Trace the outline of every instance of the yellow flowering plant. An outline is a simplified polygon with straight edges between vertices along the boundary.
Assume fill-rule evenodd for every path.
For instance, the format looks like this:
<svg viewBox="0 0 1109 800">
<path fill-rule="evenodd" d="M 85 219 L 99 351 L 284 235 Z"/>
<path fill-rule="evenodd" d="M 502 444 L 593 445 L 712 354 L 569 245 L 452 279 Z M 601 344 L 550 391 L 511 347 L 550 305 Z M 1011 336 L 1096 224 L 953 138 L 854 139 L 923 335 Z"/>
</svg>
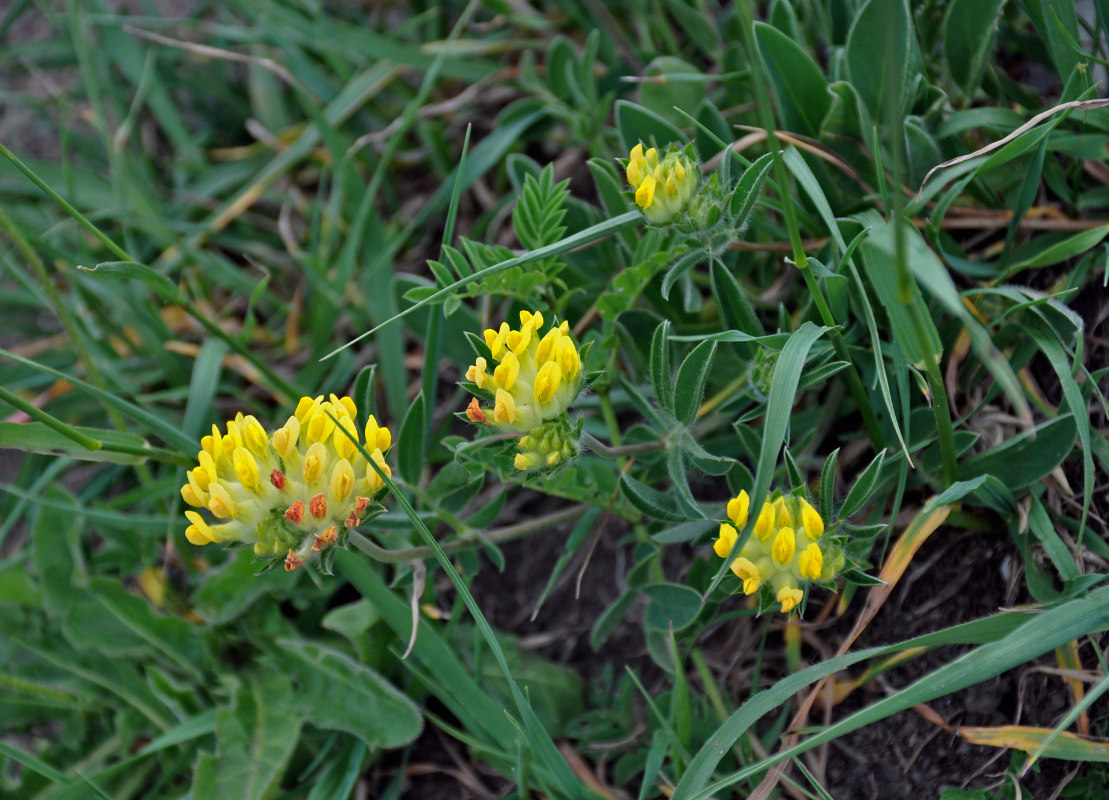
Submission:
<svg viewBox="0 0 1109 800">
<path fill-rule="evenodd" d="M 541 336 L 544 318 L 541 312 L 524 310 L 519 313 L 520 327 L 513 330 L 506 321 L 497 328 L 484 330 L 484 344 L 490 358 L 479 354 L 464 375 L 475 395 L 465 412 L 470 422 L 492 427 L 506 433 L 523 434 L 518 441 L 514 465 L 520 471 L 553 467 L 571 460 L 578 452 L 577 437 L 566 413 L 579 394 L 583 384 L 582 354 L 571 336 L 568 322 L 555 323 Z M 482 404 L 481 397 L 494 401 L 491 406 Z"/>
<path fill-rule="evenodd" d="M 625 169 L 625 175 L 634 195 L 635 204 L 642 210 L 648 221 L 654 224 L 665 224 L 674 221 L 685 209 L 697 188 L 700 171 L 695 158 L 671 146 L 663 155 L 654 147 L 646 148 L 639 142 L 630 152 Z"/>
<path fill-rule="evenodd" d="M 740 590 L 746 595 L 760 595 L 760 612 L 775 603 L 783 613 L 790 613 L 802 603 L 806 587 L 812 583 L 828 584 L 844 566 L 845 557 L 837 538 L 826 531 L 824 520 L 805 497 L 774 494 L 763 504 L 750 536 L 739 551 L 733 554 L 739 535 L 748 524 L 751 503 L 747 491 L 742 491 L 726 505 L 729 522 L 721 523 L 713 548 L 717 556 L 730 560 L 729 567 L 740 580 Z"/>
<path fill-rule="evenodd" d="M 215 520 L 210 522 L 199 511 L 186 511 L 188 541 L 196 546 L 231 541 L 252 545 L 255 554 L 275 566 L 282 561 L 287 572 L 314 561 L 328 574 L 334 549 L 345 545 L 347 532 L 385 510 L 376 499 L 384 490 L 381 476 L 359 451 L 358 441 L 384 475 L 392 475 L 383 457 L 393 441 L 390 432 L 370 414 L 359 436 L 356 406 L 352 398 L 334 396 L 302 397 L 293 415 L 276 431 L 269 433 L 254 416 L 239 414 L 227 421 L 224 433 L 213 424 L 211 434 L 203 437 L 196 467 L 190 469 L 180 495 L 189 506 L 207 511 Z"/>
</svg>

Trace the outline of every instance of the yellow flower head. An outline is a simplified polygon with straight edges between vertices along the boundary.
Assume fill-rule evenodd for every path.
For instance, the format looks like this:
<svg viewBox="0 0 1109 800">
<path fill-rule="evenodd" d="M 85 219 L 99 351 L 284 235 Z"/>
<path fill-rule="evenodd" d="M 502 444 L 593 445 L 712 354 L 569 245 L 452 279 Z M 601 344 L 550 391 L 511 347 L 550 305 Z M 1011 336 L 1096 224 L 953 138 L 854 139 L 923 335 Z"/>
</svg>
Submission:
<svg viewBox="0 0 1109 800">
<path fill-rule="evenodd" d="M 661 160 L 658 152 L 654 147 L 645 150 L 641 142 L 631 150 L 626 169 L 627 180 L 635 194 L 635 201 L 650 222 L 660 224 L 670 222 L 684 209 L 697 186 L 697 170 L 689 158 L 678 150 L 670 150 Z"/>
<path fill-rule="evenodd" d="M 797 587 L 807 581 L 830 581 L 842 567 L 844 561 L 841 548 L 823 538 L 824 528 L 823 520 L 808 501 L 801 497 L 780 496 L 764 501 L 750 535 L 729 567 L 741 579 L 743 592 L 748 595 L 753 594 L 763 585 L 769 586 L 784 612 L 788 613 L 797 606 L 803 595 L 803 590 Z M 715 553 L 724 559 L 728 556 L 749 519 L 751 499 L 745 492 L 741 492 L 727 504 L 727 515 L 734 525 L 722 522 L 718 538 L 713 543 Z"/>
<path fill-rule="evenodd" d="M 188 482 L 181 489 L 182 498 L 193 508 L 206 508 L 220 523 L 211 525 L 201 514 L 191 510 L 185 512 L 189 523 L 185 537 L 196 546 L 227 539 L 252 544 L 257 555 L 283 558 L 287 570 L 312 561 L 323 550 L 344 540 L 346 529 L 356 526 L 381 507 L 371 508 L 371 500 L 382 488 L 384 482 L 358 451 L 357 408 L 351 398 L 331 395 L 329 399 L 303 397 L 285 424 L 270 435 L 254 417 L 239 415 L 227 422 L 225 434 L 213 425 L 212 435 L 203 437 L 196 467 L 188 472 Z M 364 448 L 379 467 L 389 476 L 383 453 L 391 445 L 391 433 L 370 416 L 366 425 Z"/>
<path fill-rule="evenodd" d="M 493 393 L 495 402 L 492 409 L 471 406 L 466 412 L 470 420 L 494 425 L 507 432 L 525 433 L 563 414 L 575 400 L 581 388 L 583 376 L 580 354 L 570 335 L 568 322 L 553 326 L 541 337 L 539 332 L 545 322 L 541 312 L 520 311 L 520 329 L 513 329 L 503 322 L 498 330 L 487 329 L 483 336 L 497 365 L 492 369 L 485 358 L 479 356 L 466 372 L 466 378 L 480 388 Z M 525 462 L 517 459 L 517 466 Z"/>
</svg>

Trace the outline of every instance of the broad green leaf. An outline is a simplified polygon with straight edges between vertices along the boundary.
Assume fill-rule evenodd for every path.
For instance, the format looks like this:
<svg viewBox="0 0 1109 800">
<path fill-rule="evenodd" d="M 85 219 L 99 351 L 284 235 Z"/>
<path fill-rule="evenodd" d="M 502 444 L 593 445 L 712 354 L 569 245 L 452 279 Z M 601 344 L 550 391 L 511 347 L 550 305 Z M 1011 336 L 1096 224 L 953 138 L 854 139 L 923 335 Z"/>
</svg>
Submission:
<svg viewBox="0 0 1109 800">
<path fill-rule="evenodd" d="M 655 519 L 673 522 L 682 522 L 690 519 L 688 515 L 680 511 L 680 504 L 668 493 L 660 492 L 625 473 L 620 476 L 620 484 L 622 493 L 629 502 L 643 513 Z"/>
<path fill-rule="evenodd" d="M 192 609 L 208 622 L 214 625 L 224 624 L 240 616 L 259 598 L 271 595 L 279 599 L 299 581 L 299 572 L 286 572 L 282 570 L 272 570 L 259 574 L 259 564 L 250 548 L 243 548 L 232 554 L 225 564 L 208 572 L 192 598 Z"/>
<path fill-rule="evenodd" d="M 648 627 L 664 632 L 671 629 L 677 631 L 686 627 L 694 621 L 701 609 L 701 599 L 698 592 L 685 585 L 669 583 L 657 583 L 646 586 L 643 590 L 650 600 L 646 612 L 646 623 Z"/>
<path fill-rule="evenodd" d="M 711 369 L 717 346 L 715 341 L 706 341 L 694 348 L 684 360 L 679 368 L 674 388 L 674 413 L 679 422 L 688 425 L 693 422 L 700 404 Z"/>
<path fill-rule="evenodd" d="M 944 62 L 952 78 L 968 99 L 972 98 L 988 53 L 990 45 L 996 30 L 998 18 L 1006 0 L 951 0 L 944 20 L 943 37 Z"/>
<path fill-rule="evenodd" d="M 1109 233 L 1109 224 L 1077 233 L 1044 249 L 1035 255 L 1028 258 L 1009 265 L 1003 274 L 997 279 L 1000 283 L 1006 281 L 1018 272 L 1028 269 L 1054 265 L 1089 251 L 1102 241 Z"/>
<path fill-rule="evenodd" d="M 669 320 L 664 320 L 656 328 L 652 337 L 649 364 L 652 383 L 656 401 L 661 408 L 669 413 L 673 413 L 674 407 L 674 397 L 673 378 L 670 365 L 670 344 L 669 335 L 671 324 Z"/>
<path fill-rule="evenodd" d="M 228 351 L 227 344 L 218 339 L 208 339 L 202 344 L 195 360 L 189 386 L 182 430 L 184 435 L 199 442 L 204 422 L 212 412 L 212 402 L 217 389 L 224 359 Z"/>
<path fill-rule="evenodd" d="M 819 506 L 819 512 L 822 519 L 829 522 L 832 520 L 832 512 L 834 501 L 834 491 L 836 467 L 840 448 L 836 448 L 826 459 L 821 471 Z"/>
<path fill-rule="evenodd" d="M 913 33 L 909 10 L 905 0 L 868 0 L 855 18 L 846 45 L 847 67 L 851 82 L 875 119 L 892 119 L 904 105 Z"/>
<path fill-rule="evenodd" d="M 1024 488 L 1041 480 L 1053 471 L 1072 450 L 1078 434 L 1073 414 L 1065 414 L 1038 425 L 1035 429 L 1023 432 L 1004 441 L 995 447 L 966 459 L 960 466 L 960 476 L 966 479 L 988 474 L 993 475 L 1014 491 Z"/>
<path fill-rule="evenodd" d="M 759 51 L 771 80 L 779 106 L 781 121 L 785 129 L 815 137 L 820 133 L 824 119 L 831 106 L 831 97 L 828 92 L 826 79 L 808 52 L 777 28 L 761 22 L 754 22 L 754 33 Z"/>
<path fill-rule="evenodd" d="M 746 227 L 748 219 L 755 206 L 761 189 L 773 163 L 773 154 L 767 153 L 762 156 L 744 171 L 729 201 L 729 214 L 732 219 L 732 224 L 737 234 L 742 232 Z"/>
<path fill-rule="evenodd" d="M 869 500 L 879 480 L 885 457 L 884 449 L 875 457 L 863 472 L 856 480 L 849 491 L 840 510 L 840 516 L 847 517 L 851 515 Z"/>
<path fill-rule="evenodd" d="M 626 100 L 618 100 L 615 105 L 616 126 L 619 131 L 626 151 L 630 152 L 633 147 L 642 140 L 649 146 L 664 148 L 671 143 L 682 143 L 687 139 L 678 128 L 659 115 L 641 106 Z"/>
<path fill-rule="evenodd" d="M 325 730 L 342 730 L 359 737 L 370 747 L 398 747 L 413 741 L 422 730 L 422 718 L 416 705 L 377 673 L 341 652 L 317 644 L 281 638 L 277 642 L 284 656 L 282 664 L 297 683 L 295 698 L 289 700 L 316 726 Z"/>
<path fill-rule="evenodd" d="M 640 85 L 639 102 L 646 109 L 666 120 L 676 128 L 681 128 L 685 119 L 675 108 L 691 113 L 704 102 L 706 91 L 706 80 L 698 68 L 680 58 L 672 56 L 658 56 L 645 68 L 644 73 L 649 79 Z M 701 28 L 712 27 L 703 25 L 703 18 Z"/>
<path fill-rule="evenodd" d="M 286 677 L 270 673 L 262 679 L 248 675 L 245 686 L 239 686 L 232 709 L 222 708 L 217 712 L 216 725 L 217 751 L 215 755 L 203 754 L 197 762 L 192 789 L 193 797 L 230 798 L 249 800 L 265 800 L 275 794 L 297 742 L 303 718 L 293 702 L 294 696 Z"/>
</svg>

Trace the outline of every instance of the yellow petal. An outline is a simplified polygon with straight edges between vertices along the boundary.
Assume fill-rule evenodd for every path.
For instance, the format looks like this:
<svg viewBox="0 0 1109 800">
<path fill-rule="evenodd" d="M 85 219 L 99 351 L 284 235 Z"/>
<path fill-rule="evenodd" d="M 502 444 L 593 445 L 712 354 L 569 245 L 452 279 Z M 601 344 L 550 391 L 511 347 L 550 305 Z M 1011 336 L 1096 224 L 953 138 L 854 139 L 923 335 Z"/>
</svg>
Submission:
<svg viewBox="0 0 1109 800">
<path fill-rule="evenodd" d="M 784 527 L 779 530 L 774 539 L 771 552 L 774 562 L 779 566 L 783 566 L 791 562 L 795 553 L 795 535 L 792 528 Z"/>
<path fill-rule="evenodd" d="M 750 501 L 749 496 L 746 491 L 741 491 L 736 497 L 729 501 L 727 508 L 727 514 L 737 528 L 743 528 L 747 525 L 749 512 Z"/>
<path fill-rule="evenodd" d="M 234 517 L 234 504 L 230 495 L 223 485 L 217 482 L 213 482 L 209 487 L 209 496 L 208 508 L 217 518 L 225 519 Z"/>
<path fill-rule="evenodd" d="M 548 404 L 560 386 L 561 378 L 561 369 L 557 362 L 546 362 L 536 376 L 533 391 L 535 401 L 541 405 Z"/>
<path fill-rule="evenodd" d="M 236 476 L 245 489 L 253 493 L 259 490 L 259 470 L 258 465 L 254 457 L 246 447 L 237 447 L 233 453 L 233 465 Z"/>
<path fill-rule="evenodd" d="M 733 548 L 738 537 L 738 533 L 734 527 L 726 523 L 722 523 L 719 528 L 718 538 L 714 541 L 714 551 L 720 558 L 726 558 Z"/>
<path fill-rule="evenodd" d="M 495 397 L 494 416 L 494 421 L 499 424 L 514 424 L 516 417 L 516 408 L 514 399 L 510 394 L 502 389 L 497 389 Z"/>
<path fill-rule="evenodd" d="M 503 354 L 502 361 L 496 368 L 493 375 L 495 385 L 509 392 L 515 384 L 520 370 L 519 360 L 515 354 L 511 350 Z"/>
<path fill-rule="evenodd" d="M 655 188 L 655 178 L 651 175 L 646 175 L 643 179 L 636 191 L 635 197 L 635 201 L 638 206 L 645 210 L 649 208 L 654 200 Z"/>
<path fill-rule="evenodd" d="M 353 492 L 355 477 L 353 469 L 349 461 L 345 458 L 341 458 L 335 465 L 332 470 L 329 488 L 332 496 L 339 502 L 344 502 Z"/>
<path fill-rule="evenodd" d="M 787 586 L 785 586 L 777 593 L 777 599 L 781 606 L 782 613 L 789 613 L 799 604 L 803 597 L 803 592 L 799 589 Z"/>
<path fill-rule="evenodd" d="M 809 504 L 807 500 L 801 499 L 801 517 L 803 529 L 808 537 L 813 540 L 819 539 L 822 535 L 824 531 L 824 523 L 818 512 Z"/>
<path fill-rule="evenodd" d="M 817 544 L 813 543 L 808 545 L 799 558 L 799 569 L 802 577 L 811 580 L 818 580 L 823 570 L 823 558 L 821 550 Z"/>
<path fill-rule="evenodd" d="M 326 448 L 322 443 L 317 441 L 308 448 L 302 467 L 302 475 L 307 484 L 313 484 L 320 478 L 327 466 L 328 456 Z"/>
</svg>

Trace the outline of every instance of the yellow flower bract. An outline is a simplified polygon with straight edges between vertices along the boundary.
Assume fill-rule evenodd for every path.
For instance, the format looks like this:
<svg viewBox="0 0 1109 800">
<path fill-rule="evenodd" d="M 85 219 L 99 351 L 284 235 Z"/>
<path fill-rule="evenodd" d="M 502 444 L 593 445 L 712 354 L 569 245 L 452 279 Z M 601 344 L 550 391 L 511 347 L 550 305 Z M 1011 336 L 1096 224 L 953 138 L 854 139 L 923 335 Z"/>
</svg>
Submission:
<svg viewBox="0 0 1109 800">
<path fill-rule="evenodd" d="M 203 437 L 197 463 L 180 492 L 187 505 L 206 510 L 220 522 L 212 525 L 198 511 L 186 511 L 188 540 L 196 546 L 229 540 L 251 543 L 259 556 L 286 556 L 286 570 L 311 561 L 321 548 L 337 543 L 339 529 L 357 526 L 371 499 L 384 487 L 380 475 L 358 451 L 354 441 L 359 441 L 385 475 L 392 475 L 383 455 L 392 443 L 391 433 L 370 415 L 360 439 L 356 425 L 357 407 L 351 398 L 332 395 L 326 401 L 323 396 L 301 398 L 293 415 L 271 436 L 254 417 L 241 414 L 226 423 L 225 433 L 213 424 L 211 435 Z"/>
</svg>

